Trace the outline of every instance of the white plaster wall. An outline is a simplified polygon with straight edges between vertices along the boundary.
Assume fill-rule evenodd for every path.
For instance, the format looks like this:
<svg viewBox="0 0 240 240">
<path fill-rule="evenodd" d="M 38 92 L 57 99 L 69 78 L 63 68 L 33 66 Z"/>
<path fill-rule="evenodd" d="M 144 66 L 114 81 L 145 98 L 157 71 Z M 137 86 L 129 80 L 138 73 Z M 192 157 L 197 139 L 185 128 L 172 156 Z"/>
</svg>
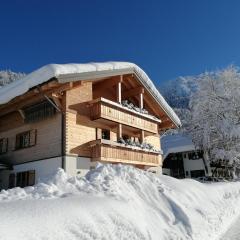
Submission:
<svg viewBox="0 0 240 240">
<path fill-rule="evenodd" d="M 91 163 L 91 159 L 89 158 L 84 157 L 70 156 L 66 156 L 65 159 L 65 169 L 66 173 L 73 176 L 78 174 L 78 175 L 83 176 L 87 175 L 86 174 L 90 169 Z"/>
<path fill-rule="evenodd" d="M 184 169 L 186 173 L 186 171 L 199 170 L 204 170 L 205 172 L 205 168 L 204 164 L 203 159 L 191 160 L 187 158 L 184 158 Z M 189 173 L 190 175 L 190 172 Z"/>
<path fill-rule="evenodd" d="M 15 165 L 12 172 L 13 173 L 21 172 L 31 170 L 35 170 L 35 183 L 37 183 L 43 179 L 50 177 L 50 176 L 56 172 L 58 168 L 62 168 L 62 158 L 60 157 L 55 157 L 57 158 L 53 158 L 37 161 L 31 162 L 23 164 Z"/>
</svg>

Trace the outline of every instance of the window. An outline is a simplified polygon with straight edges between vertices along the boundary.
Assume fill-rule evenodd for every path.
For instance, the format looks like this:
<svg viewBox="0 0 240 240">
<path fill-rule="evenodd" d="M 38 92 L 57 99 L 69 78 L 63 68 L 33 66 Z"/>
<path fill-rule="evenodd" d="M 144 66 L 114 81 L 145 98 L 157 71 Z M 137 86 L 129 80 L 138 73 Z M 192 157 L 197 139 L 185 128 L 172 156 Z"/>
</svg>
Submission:
<svg viewBox="0 0 240 240">
<path fill-rule="evenodd" d="M 197 152 L 192 152 L 188 153 L 189 160 L 197 160 L 201 158 L 203 158 L 203 153 L 200 151 L 195 151 Z"/>
<path fill-rule="evenodd" d="M 102 139 L 110 140 L 110 130 L 102 130 Z"/>
<path fill-rule="evenodd" d="M 35 184 L 35 170 L 31 170 L 29 171 L 21 172 L 17 173 L 17 177 L 16 186 L 18 187 L 22 187 L 31 186 Z"/>
<path fill-rule="evenodd" d="M 0 154 L 6 153 L 8 150 L 8 139 L 7 138 L 3 138 L 1 139 L 0 140 Z"/>
<path fill-rule="evenodd" d="M 40 103 L 39 103 L 24 109 L 25 118 L 25 122 L 28 123 L 30 123 L 40 121 L 52 116 L 55 115 L 56 111 L 56 110 L 52 104 L 48 101 L 44 101 Z"/>
<path fill-rule="evenodd" d="M 15 148 L 16 150 L 19 149 L 30 147 L 36 145 L 36 142 L 37 130 L 34 129 L 34 130 L 27 131 L 19 134 L 16 136 L 16 144 Z"/>
</svg>

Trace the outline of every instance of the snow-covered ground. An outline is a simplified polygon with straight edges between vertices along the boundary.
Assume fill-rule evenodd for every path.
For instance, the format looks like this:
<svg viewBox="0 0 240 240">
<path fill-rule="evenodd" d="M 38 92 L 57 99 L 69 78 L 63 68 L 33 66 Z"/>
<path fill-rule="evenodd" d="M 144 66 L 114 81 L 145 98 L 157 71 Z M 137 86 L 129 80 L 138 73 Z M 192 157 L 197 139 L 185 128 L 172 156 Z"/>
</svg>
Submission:
<svg viewBox="0 0 240 240">
<path fill-rule="evenodd" d="M 114 165 L 99 165 L 97 169 L 92 171 L 85 178 L 68 177 L 61 169 L 50 179 L 44 183 L 23 189 L 17 188 L 0 193 L 0 240 L 56 239 L 58 240 L 91 239 L 117 240 L 122 239 L 140 240 L 185 239 L 219 239 L 240 214 L 240 183 L 225 183 L 203 184 L 193 180 L 179 180 L 166 176 L 157 177 L 152 174 L 128 166 Z"/>
<path fill-rule="evenodd" d="M 237 218 L 237 219 L 223 235 L 221 239 L 222 240 L 239 240 L 240 238 L 240 217 Z"/>
</svg>

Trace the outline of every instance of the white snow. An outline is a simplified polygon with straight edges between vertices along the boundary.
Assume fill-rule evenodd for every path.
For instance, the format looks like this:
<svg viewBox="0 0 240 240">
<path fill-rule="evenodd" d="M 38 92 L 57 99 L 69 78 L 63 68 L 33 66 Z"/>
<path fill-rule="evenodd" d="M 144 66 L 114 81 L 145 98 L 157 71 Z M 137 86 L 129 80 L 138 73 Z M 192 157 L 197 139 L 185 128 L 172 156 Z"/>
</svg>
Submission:
<svg viewBox="0 0 240 240">
<path fill-rule="evenodd" d="M 0 193 L 0 240 L 22 239 L 26 240 L 35 239 L 67 240 L 82 239 L 109 239 L 113 240 L 126 239 L 137 240 L 192 239 L 196 240 L 209 239 L 218 239 L 240 213 L 240 183 L 225 183 L 203 184 L 190 179 L 178 180 L 168 176 L 162 176 L 158 177 L 154 174 L 142 171 L 130 166 L 112 165 L 99 165 L 96 169 L 90 172 L 84 178 L 74 177 L 68 177 L 61 169 L 50 180 L 32 187 L 11 189 Z"/>
<path fill-rule="evenodd" d="M 223 235 L 221 238 L 221 240 L 239 240 L 240 238 L 240 227 L 239 229 L 240 223 L 240 217 L 238 217 L 225 233 Z"/>
<path fill-rule="evenodd" d="M 92 74 L 100 73 L 105 71 L 124 70 L 130 70 L 138 76 L 146 86 L 146 87 L 150 92 L 156 99 L 160 105 L 170 118 L 174 121 L 177 126 L 180 126 L 181 124 L 180 120 L 172 109 L 167 103 L 156 88 L 152 81 L 142 69 L 136 65 L 132 63 L 126 62 L 107 62 L 103 63 L 99 63 L 77 64 L 50 64 L 43 67 L 29 74 L 20 81 L 16 81 L 1 88 L 0 89 L 0 105 L 8 102 L 14 98 L 25 93 L 30 89 L 51 79 L 52 78 L 62 76 L 68 74 L 78 74 L 78 76 L 83 75 L 87 73 Z M 63 81 L 61 78 L 57 80 L 61 82 Z"/>
</svg>

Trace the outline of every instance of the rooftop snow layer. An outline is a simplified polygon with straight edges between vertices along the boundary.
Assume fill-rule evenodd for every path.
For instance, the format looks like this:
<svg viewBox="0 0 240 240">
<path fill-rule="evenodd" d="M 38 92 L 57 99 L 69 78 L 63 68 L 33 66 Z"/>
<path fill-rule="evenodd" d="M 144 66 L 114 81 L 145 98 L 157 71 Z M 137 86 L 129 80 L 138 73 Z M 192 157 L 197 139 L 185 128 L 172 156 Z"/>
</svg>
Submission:
<svg viewBox="0 0 240 240">
<path fill-rule="evenodd" d="M 28 90 L 53 78 L 57 78 L 60 83 L 71 81 L 83 80 L 92 78 L 98 76 L 110 76 L 115 74 L 113 73 L 134 73 L 145 87 L 149 90 L 150 93 L 156 100 L 169 117 L 175 124 L 177 127 L 181 126 L 181 123 L 178 117 L 172 109 L 158 91 L 153 83 L 147 75 L 141 68 L 136 65 L 132 63 L 124 62 L 107 62 L 103 63 L 99 63 L 77 64 L 50 64 L 43 67 L 29 74 L 19 81 L 16 81 L 0 89 L 0 105 L 8 102 L 14 98 L 23 94 L 27 92 Z"/>
<path fill-rule="evenodd" d="M 167 135 L 162 137 L 161 140 L 161 144 L 164 156 L 164 159 L 168 154 L 173 153 L 189 151 L 192 151 L 196 149 L 195 146 L 192 141 L 191 138 L 185 135 L 178 133 L 179 134 Z"/>
</svg>

